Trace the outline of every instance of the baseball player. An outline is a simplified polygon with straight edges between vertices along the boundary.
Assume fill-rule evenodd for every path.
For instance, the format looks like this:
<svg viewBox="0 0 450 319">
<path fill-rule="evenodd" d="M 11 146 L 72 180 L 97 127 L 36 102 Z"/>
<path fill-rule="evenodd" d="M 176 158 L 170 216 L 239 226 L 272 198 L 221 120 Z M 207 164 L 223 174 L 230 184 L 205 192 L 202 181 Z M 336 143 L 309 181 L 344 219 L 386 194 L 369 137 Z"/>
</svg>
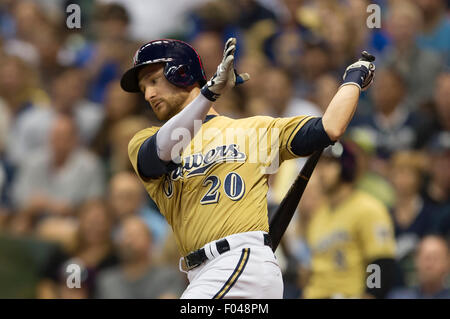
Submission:
<svg viewBox="0 0 450 319">
<path fill-rule="evenodd" d="M 375 198 L 355 188 L 354 183 L 357 177 L 357 146 L 349 141 L 335 144 L 325 150 L 318 164 L 318 177 L 325 195 L 325 199 L 318 209 L 311 214 L 311 218 L 306 227 L 306 240 L 311 252 L 311 276 L 307 285 L 304 290 L 304 298 L 384 298 L 394 283 L 395 271 L 395 240 L 392 220 L 386 207 Z"/>
<path fill-rule="evenodd" d="M 213 77 L 207 83 L 199 55 L 189 44 L 178 40 L 164 39 L 152 41 L 142 46 L 135 54 L 132 68 L 123 75 L 120 86 L 127 92 L 142 92 L 159 120 L 166 122 L 160 127 L 151 127 L 138 132 L 130 141 L 128 150 L 130 159 L 135 170 L 148 192 L 172 227 L 180 254 L 180 270 L 187 273 L 189 284 L 181 298 L 283 298 L 283 285 L 281 271 L 270 246 L 266 195 L 268 190 L 267 169 L 274 163 L 306 155 L 331 144 L 343 134 L 356 108 L 360 92 L 371 84 L 375 67 L 371 62 L 359 61 L 349 66 L 343 77 L 343 83 L 323 117 L 298 116 L 287 118 L 273 118 L 264 116 L 236 119 L 220 116 L 212 105 L 225 91 L 248 80 L 250 76 L 246 73 L 238 74 L 234 68 L 235 38 L 231 38 L 226 42 L 222 61 Z M 255 160 L 254 150 L 266 149 L 270 156 L 263 160 Z M 242 137 L 242 132 L 249 131 L 256 133 Z"/>
</svg>

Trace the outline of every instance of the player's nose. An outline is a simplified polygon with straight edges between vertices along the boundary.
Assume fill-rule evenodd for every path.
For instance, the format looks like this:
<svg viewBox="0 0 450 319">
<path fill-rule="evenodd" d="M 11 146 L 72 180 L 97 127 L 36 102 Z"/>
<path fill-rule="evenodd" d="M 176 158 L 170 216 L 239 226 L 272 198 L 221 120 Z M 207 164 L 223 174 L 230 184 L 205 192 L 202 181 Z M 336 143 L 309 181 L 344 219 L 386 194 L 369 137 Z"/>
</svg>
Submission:
<svg viewBox="0 0 450 319">
<path fill-rule="evenodd" d="M 157 94 L 155 89 L 149 86 L 147 86 L 146 88 L 145 86 L 145 91 L 144 96 L 145 94 L 145 100 L 150 103 L 152 99 L 153 101 Z"/>
</svg>

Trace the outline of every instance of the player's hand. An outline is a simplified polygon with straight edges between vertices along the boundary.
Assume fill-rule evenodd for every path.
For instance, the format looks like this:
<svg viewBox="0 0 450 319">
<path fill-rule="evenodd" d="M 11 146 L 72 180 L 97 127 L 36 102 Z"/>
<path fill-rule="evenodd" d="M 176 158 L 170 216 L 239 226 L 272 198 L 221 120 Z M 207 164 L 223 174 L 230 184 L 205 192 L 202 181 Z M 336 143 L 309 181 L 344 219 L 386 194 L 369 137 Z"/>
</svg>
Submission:
<svg viewBox="0 0 450 319">
<path fill-rule="evenodd" d="M 229 38 L 226 42 L 222 61 L 219 65 L 216 72 L 213 76 L 201 90 L 202 94 L 207 98 L 212 101 L 214 101 L 222 94 L 228 89 L 235 86 L 243 83 L 250 78 L 249 74 L 247 73 L 238 74 L 234 67 L 234 55 L 236 48 L 236 38 Z"/>
<path fill-rule="evenodd" d="M 358 61 L 350 65 L 346 70 L 343 76 L 344 81 L 342 85 L 352 84 L 357 85 L 363 92 L 369 88 L 373 81 L 375 69 L 375 65 L 372 63 L 376 58 L 365 51 L 362 51 L 362 57 Z"/>
</svg>

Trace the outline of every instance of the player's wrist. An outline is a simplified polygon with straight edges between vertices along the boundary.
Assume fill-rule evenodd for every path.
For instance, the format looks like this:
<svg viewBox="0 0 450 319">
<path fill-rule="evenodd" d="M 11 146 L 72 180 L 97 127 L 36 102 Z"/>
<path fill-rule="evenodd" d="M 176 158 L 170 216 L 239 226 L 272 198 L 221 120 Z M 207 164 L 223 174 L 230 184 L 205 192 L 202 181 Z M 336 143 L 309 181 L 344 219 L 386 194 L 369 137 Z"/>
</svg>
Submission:
<svg viewBox="0 0 450 319">
<path fill-rule="evenodd" d="M 361 90 L 361 88 L 366 79 L 369 75 L 369 71 L 365 66 L 361 66 L 358 68 L 352 69 L 347 71 L 342 84 L 341 86 L 348 84 L 354 84 L 358 86 Z"/>
<path fill-rule="evenodd" d="M 360 93 L 362 89 L 361 87 L 358 83 L 354 82 L 344 82 L 340 85 L 339 89 L 345 86 L 349 86 L 350 85 L 354 86 L 358 88 L 358 89 Z"/>
<path fill-rule="evenodd" d="M 220 96 L 221 95 L 210 90 L 208 84 L 206 84 L 202 87 L 201 92 L 201 93 L 204 97 L 213 102 L 217 100 Z"/>
<path fill-rule="evenodd" d="M 349 66 L 346 70 L 343 76 L 343 82 L 341 87 L 348 84 L 353 84 L 359 87 L 360 91 L 364 91 L 370 86 L 373 81 L 374 76 L 375 66 L 372 62 L 375 60 L 375 57 L 371 55 L 368 52 L 364 51 L 362 53 L 362 58 L 357 61 Z"/>
</svg>

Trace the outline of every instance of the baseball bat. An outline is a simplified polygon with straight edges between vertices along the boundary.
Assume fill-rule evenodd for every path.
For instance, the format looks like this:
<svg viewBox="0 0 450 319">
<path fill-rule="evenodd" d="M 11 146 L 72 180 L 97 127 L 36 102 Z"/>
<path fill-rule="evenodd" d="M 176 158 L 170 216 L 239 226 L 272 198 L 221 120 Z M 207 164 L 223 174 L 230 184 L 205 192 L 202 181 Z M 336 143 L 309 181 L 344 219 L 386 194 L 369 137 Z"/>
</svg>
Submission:
<svg viewBox="0 0 450 319">
<path fill-rule="evenodd" d="M 324 149 L 320 150 L 315 152 L 310 156 L 299 174 L 280 204 L 275 212 L 271 217 L 269 221 L 269 232 L 272 242 L 272 250 L 275 252 L 296 210 L 300 200 L 317 163 Z M 360 60 L 371 62 L 375 61 L 375 57 L 366 51 L 362 51 Z"/>
<path fill-rule="evenodd" d="M 294 214 L 305 189 L 316 165 L 324 149 L 315 152 L 310 156 L 294 182 L 278 207 L 275 213 L 271 217 L 269 221 L 269 232 L 272 242 L 272 250 L 275 252 Z"/>
</svg>

